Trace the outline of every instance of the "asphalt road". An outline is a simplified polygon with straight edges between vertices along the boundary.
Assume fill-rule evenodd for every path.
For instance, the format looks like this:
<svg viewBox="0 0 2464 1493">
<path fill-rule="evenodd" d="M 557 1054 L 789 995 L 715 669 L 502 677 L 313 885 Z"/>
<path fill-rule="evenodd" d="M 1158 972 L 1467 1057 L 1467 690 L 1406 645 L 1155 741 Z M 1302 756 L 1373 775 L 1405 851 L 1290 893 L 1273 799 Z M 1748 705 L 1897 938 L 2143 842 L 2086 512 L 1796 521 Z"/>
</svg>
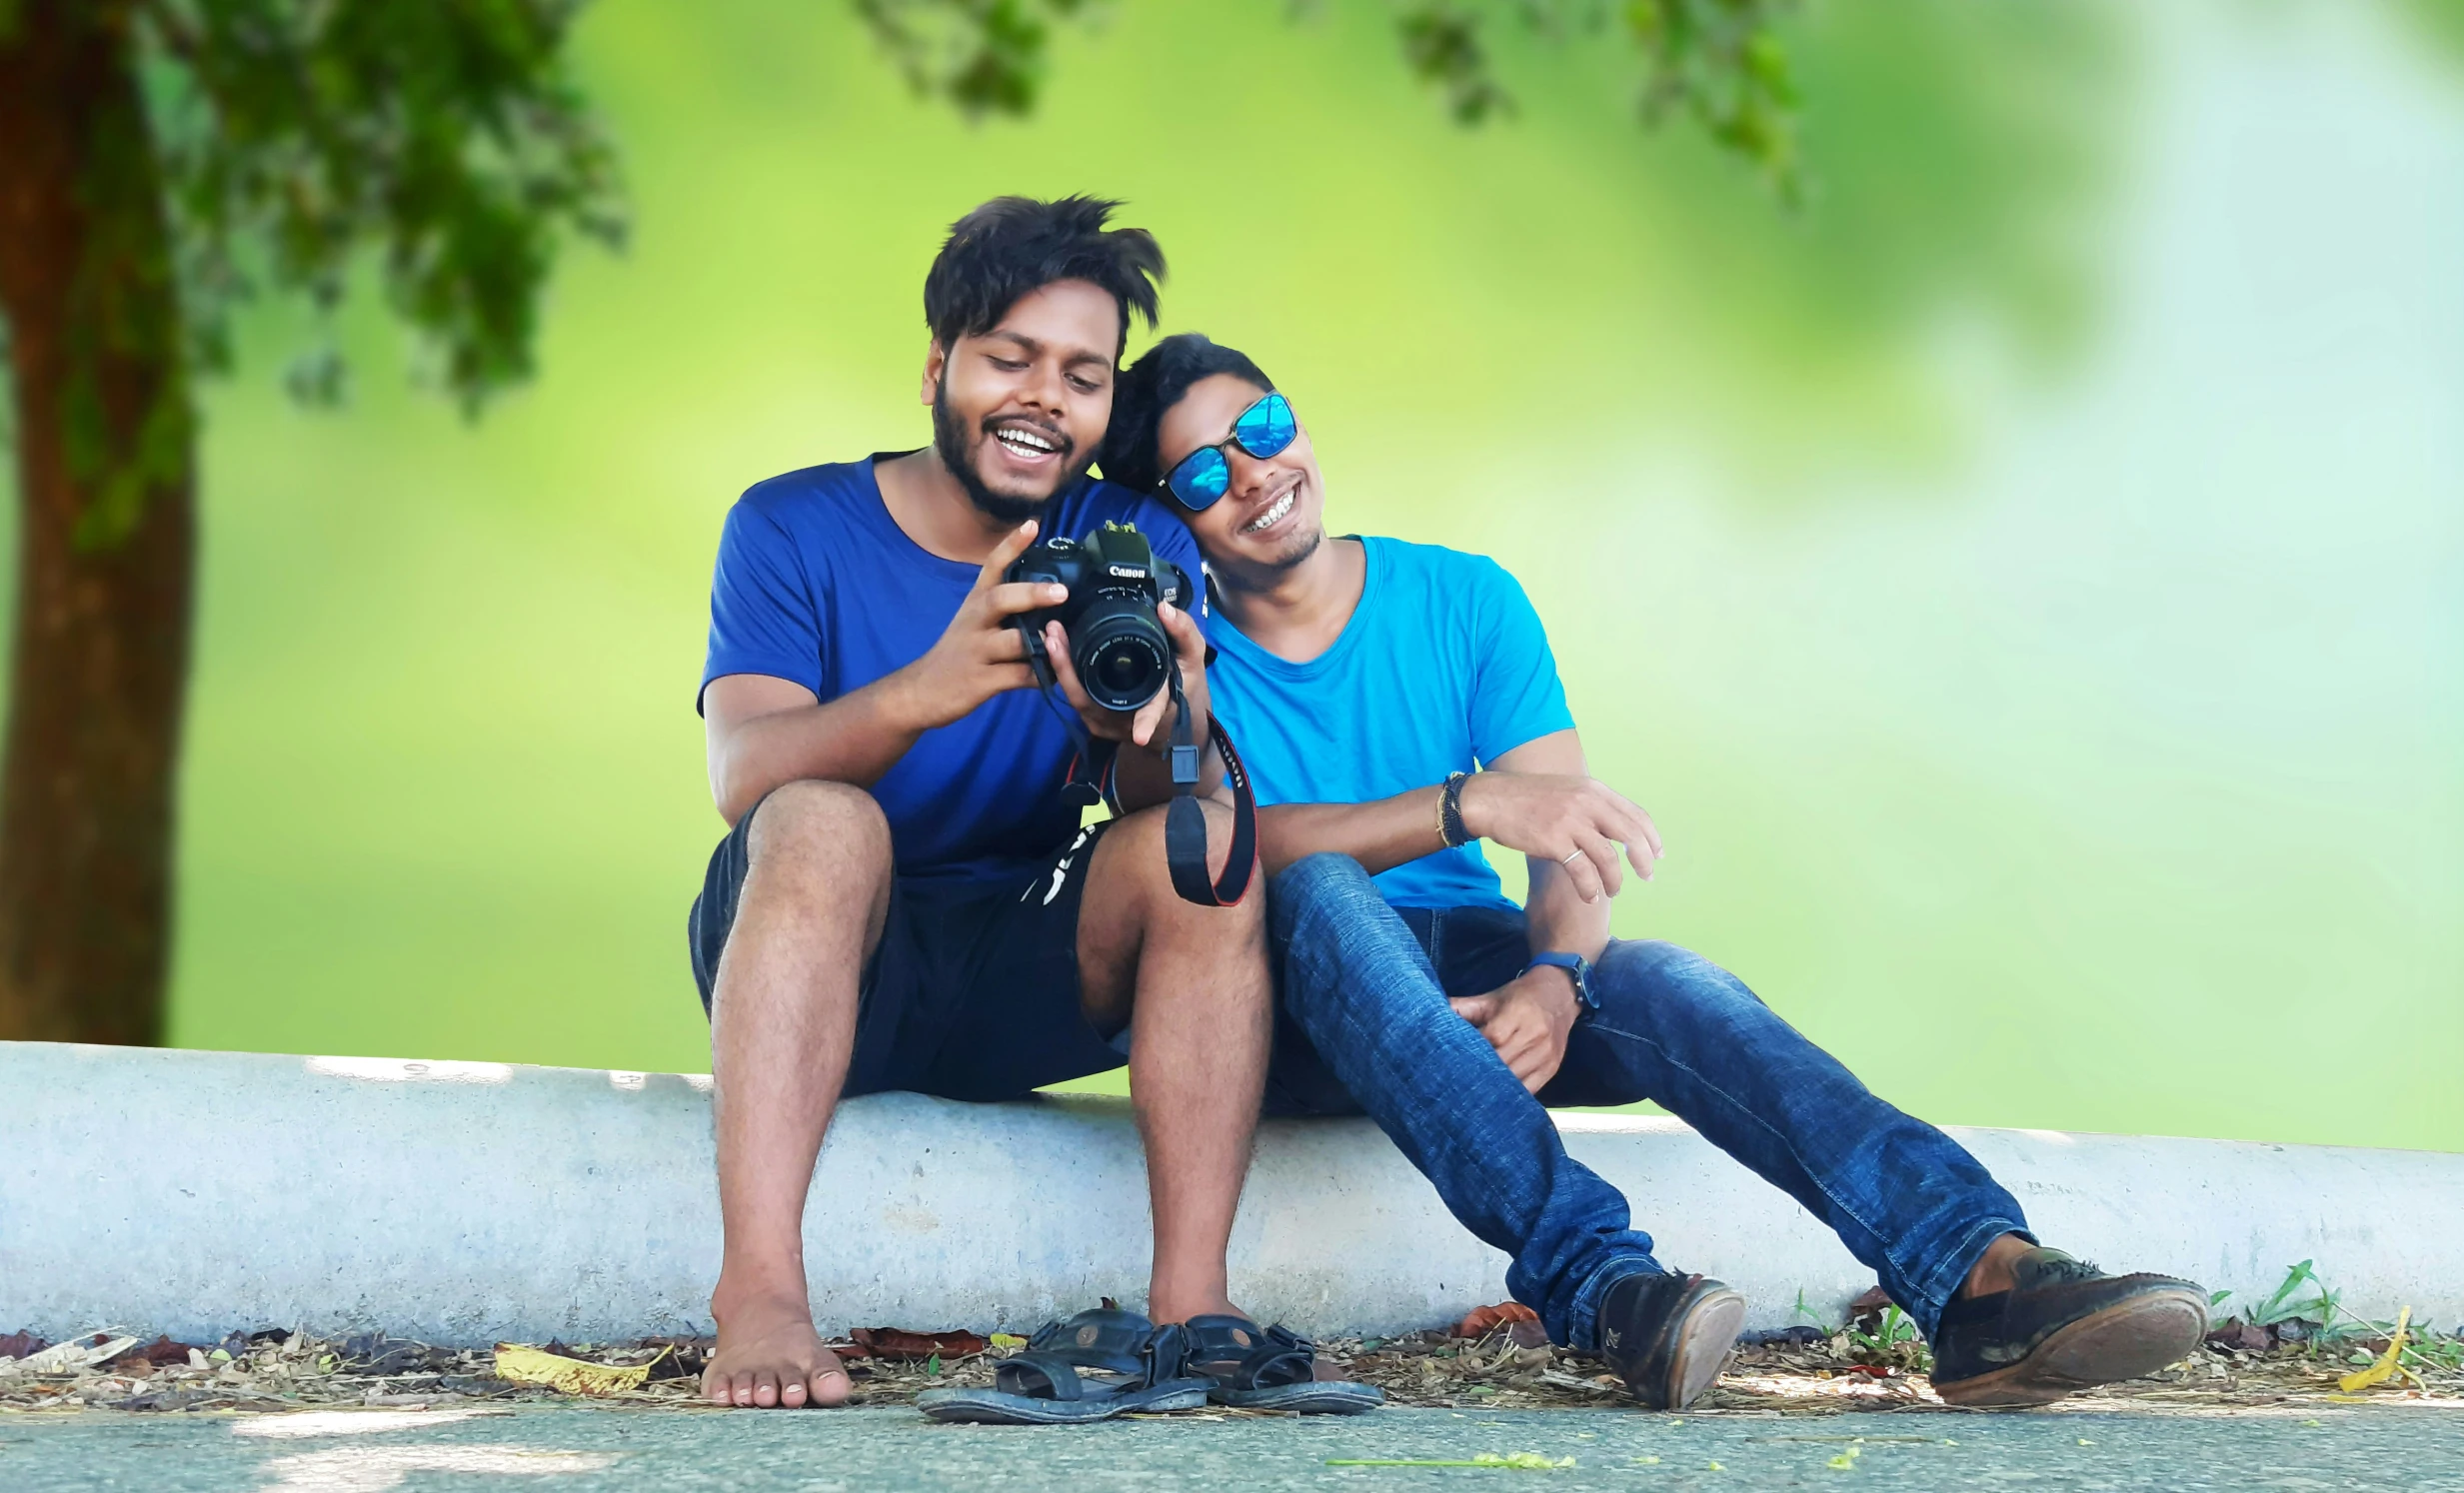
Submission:
<svg viewBox="0 0 2464 1493">
<path fill-rule="evenodd" d="M 1822 1418 L 1672 1417 L 1625 1411 L 1465 1412 L 1393 1409 L 1358 1418 L 1205 1420 L 1186 1416 L 1072 1428 L 939 1427 L 904 1409 L 770 1414 L 527 1406 L 509 1410 L 347 1411 L 252 1417 L 94 1412 L 0 1417 L 0 1487 L 16 1493 L 68 1490 L 280 1490 L 284 1493 L 450 1493 L 459 1489 L 619 1490 L 768 1489 L 894 1493 L 898 1490 L 1346 1489 L 1369 1493 L 1424 1489 L 2464 1489 L 2464 1411 L 2361 1406 L 2282 1415 L 1880 1413 Z M 1574 1459 L 1555 1470 L 1335 1465 L 1365 1459 L 1473 1459 L 1484 1453 Z"/>
</svg>

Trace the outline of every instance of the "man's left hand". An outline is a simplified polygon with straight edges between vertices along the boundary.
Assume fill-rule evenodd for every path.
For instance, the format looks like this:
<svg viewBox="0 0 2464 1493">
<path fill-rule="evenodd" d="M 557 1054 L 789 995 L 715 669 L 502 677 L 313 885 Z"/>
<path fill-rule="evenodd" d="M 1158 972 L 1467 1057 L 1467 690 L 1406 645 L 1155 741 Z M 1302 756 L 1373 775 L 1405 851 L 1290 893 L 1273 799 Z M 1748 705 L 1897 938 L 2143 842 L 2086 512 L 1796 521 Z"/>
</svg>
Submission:
<svg viewBox="0 0 2464 1493">
<path fill-rule="evenodd" d="M 1162 754 L 1171 745 L 1167 718 L 1173 707 L 1169 686 L 1134 714 L 1111 711 L 1093 702 L 1075 672 L 1066 632 L 1057 621 L 1047 624 L 1043 643 L 1057 684 L 1095 738 L 1147 746 Z M 1168 603 L 1158 606 L 1157 614 L 1174 647 L 1191 710 L 1194 745 L 1207 743 L 1209 696 L 1205 673 L 1206 640 L 1196 622 L 1183 610 Z"/>
<path fill-rule="evenodd" d="M 1570 975 L 1562 968 L 1546 965 L 1530 969 L 1506 985 L 1485 994 L 1450 999 L 1451 1008 L 1480 1030 L 1524 1087 L 1535 1094 L 1553 1077 L 1563 1060 L 1567 1040 L 1579 1008 Z"/>
</svg>

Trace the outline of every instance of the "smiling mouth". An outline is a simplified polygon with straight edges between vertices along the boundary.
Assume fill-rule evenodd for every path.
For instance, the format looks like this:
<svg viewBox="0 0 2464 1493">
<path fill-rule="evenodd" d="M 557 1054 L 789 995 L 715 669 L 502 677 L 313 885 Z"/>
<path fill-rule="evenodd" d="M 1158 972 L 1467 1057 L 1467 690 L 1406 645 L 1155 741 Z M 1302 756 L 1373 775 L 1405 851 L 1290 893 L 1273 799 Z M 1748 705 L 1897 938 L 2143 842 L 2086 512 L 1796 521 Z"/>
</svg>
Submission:
<svg viewBox="0 0 2464 1493">
<path fill-rule="evenodd" d="M 1035 462 L 1060 455 L 1068 448 L 1066 440 L 1029 425 L 1015 423 L 996 428 L 991 434 L 1008 454 L 1022 461 Z"/>
<path fill-rule="evenodd" d="M 1298 483 L 1295 482 L 1284 494 L 1272 502 L 1258 516 L 1240 529 L 1241 534 L 1252 535 L 1261 533 L 1277 524 L 1291 513 L 1296 505 Z"/>
</svg>

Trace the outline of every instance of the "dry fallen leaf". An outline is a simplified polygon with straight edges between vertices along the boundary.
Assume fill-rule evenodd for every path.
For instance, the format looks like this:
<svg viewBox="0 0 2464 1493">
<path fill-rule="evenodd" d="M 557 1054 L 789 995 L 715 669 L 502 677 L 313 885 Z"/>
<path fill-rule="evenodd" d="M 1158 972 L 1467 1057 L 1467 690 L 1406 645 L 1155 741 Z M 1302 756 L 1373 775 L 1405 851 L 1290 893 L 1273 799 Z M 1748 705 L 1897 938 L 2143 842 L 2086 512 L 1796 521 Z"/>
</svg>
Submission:
<svg viewBox="0 0 2464 1493">
<path fill-rule="evenodd" d="M 650 1375 L 652 1364 L 629 1367 L 613 1367 L 555 1355 L 527 1345 L 499 1344 L 495 1352 L 495 1374 L 510 1383 L 541 1385 L 567 1393 L 590 1395 L 620 1393 L 640 1388 Z"/>
<path fill-rule="evenodd" d="M 2399 1356 L 2407 1340 L 2411 1309 L 2407 1304 L 2401 1310 L 2393 1333 L 2385 1350 L 2377 1360 L 2367 1367 L 2345 1375 L 2338 1380 L 2338 1387 L 2348 1395 L 2379 1384 L 2404 1371 L 2399 1367 Z"/>
</svg>

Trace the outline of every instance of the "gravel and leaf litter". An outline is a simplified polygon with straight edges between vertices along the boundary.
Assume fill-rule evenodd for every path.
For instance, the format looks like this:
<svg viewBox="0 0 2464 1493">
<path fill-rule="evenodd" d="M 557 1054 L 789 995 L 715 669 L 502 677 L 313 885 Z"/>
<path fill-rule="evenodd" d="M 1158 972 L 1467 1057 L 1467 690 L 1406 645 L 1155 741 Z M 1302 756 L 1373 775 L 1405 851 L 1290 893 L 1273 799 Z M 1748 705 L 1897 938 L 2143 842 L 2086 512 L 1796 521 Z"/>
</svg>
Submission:
<svg viewBox="0 0 2464 1493">
<path fill-rule="evenodd" d="M 586 1399 L 612 1405 L 714 1410 L 698 1392 L 712 1340 L 666 1335 L 617 1344 L 503 1344 L 494 1349 L 447 1348 L 371 1332 L 324 1339 L 293 1328 L 234 1333 L 214 1343 L 186 1343 L 108 1328 L 54 1345 L 26 1333 L 0 1335 L 0 1414 L 86 1411 L 250 1413 L 349 1406 L 411 1407 Z M 2266 1413 L 2372 1401 L 2464 1406 L 2464 1343 L 2416 1325 L 2305 1323 L 2289 1316 L 2259 1327 L 2228 1317 L 2191 1356 L 2154 1375 L 2070 1398 L 2063 1409 Z M 1392 1405 L 1459 1409 L 1613 1408 L 1630 1403 L 1621 1384 L 1599 1359 L 1551 1345 L 1526 1307 L 1482 1307 L 1451 1326 L 1394 1337 L 1320 1339 L 1320 1375 L 1376 1384 Z M 1731 1369 L 1687 1414 L 1811 1416 L 1946 1408 L 1925 1380 L 1922 1342 L 1884 1307 L 1831 1330 L 1807 1324 L 1744 1343 Z M 905 1405 L 926 1387 L 990 1385 L 998 1359 L 1025 1347 L 1017 1334 L 870 1328 L 835 1343 L 861 1405 Z M 1269 1412 L 1216 1409 L 1207 1414 L 1242 1418 Z"/>
</svg>

